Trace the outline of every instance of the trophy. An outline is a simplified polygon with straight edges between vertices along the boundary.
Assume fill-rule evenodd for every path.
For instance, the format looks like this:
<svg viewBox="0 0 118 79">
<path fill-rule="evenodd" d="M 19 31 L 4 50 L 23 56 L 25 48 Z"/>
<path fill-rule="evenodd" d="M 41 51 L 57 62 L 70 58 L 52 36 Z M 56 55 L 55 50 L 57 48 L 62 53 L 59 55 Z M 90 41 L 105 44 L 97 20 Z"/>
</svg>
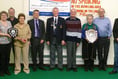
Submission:
<svg viewBox="0 0 118 79">
<path fill-rule="evenodd" d="M 15 38 L 17 36 L 18 32 L 19 31 L 15 28 L 10 28 L 8 29 L 8 33 L 11 37 Z"/>
<path fill-rule="evenodd" d="M 89 43 L 93 43 L 97 40 L 98 36 L 97 31 L 93 29 L 89 29 L 91 30 L 88 30 L 85 32 L 86 38 L 89 42 Z"/>
</svg>

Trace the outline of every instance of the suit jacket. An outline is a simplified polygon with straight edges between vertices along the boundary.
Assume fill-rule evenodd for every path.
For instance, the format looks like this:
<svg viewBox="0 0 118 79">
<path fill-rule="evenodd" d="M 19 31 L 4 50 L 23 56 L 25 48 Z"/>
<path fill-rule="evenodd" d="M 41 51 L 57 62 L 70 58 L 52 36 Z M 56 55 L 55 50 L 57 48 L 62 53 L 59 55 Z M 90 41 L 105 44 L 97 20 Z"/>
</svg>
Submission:
<svg viewBox="0 0 118 79">
<path fill-rule="evenodd" d="M 58 42 L 62 42 L 60 41 L 65 40 L 66 32 L 66 27 L 64 18 L 58 17 L 58 24 L 57 24 L 55 32 L 56 32 L 56 37 Z M 54 27 L 52 25 L 53 21 L 54 23 L 54 18 L 52 17 L 47 19 L 47 23 L 46 28 L 47 26 L 46 31 L 46 41 L 50 41 L 51 43 L 53 36 L 54 38 Z"/>
<path fill-rule="evenodd" d="M 44 21 L 43 21 L 39 19 L 39 23 L 40 31 L 40 39 L 44 40 L 45 38 L 45 28 Z M 29 19 L 28 23 L 30 27 L 32 33 L 31 37 L 31 41 L 34 37 L 35 39 L 35 28 L 34 19 L 30 20 Z"/>
<path fill-rule="evenodd" d="M 118 42 L 116 39 L 118 38 L 118 17 L 116 20 L 115 18 L 114 28 L 113 26 L 113 31 L 114 41 L 117 42 Z"/>
</svg>

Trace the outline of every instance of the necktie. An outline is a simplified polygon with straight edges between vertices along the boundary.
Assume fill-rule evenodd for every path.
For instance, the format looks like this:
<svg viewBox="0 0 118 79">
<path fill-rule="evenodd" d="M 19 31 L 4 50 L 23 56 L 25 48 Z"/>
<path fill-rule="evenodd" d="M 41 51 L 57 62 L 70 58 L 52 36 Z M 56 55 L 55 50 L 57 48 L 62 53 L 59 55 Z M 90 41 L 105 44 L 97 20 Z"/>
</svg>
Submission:
<svg viewBox="0 0 118 79">
<path fill-rule="evenodd" d="M 39 37 L 39 29 L 40 31 L 39 27 L 38 20 L 36 20 L 36 27 L 37 33 L 37 37 Z"/>
<path fill-rule="evenodd" d="M 54 28 L 53 26 L 54 30 L 54 35 L 56 35 L 56 31 L 57 23 L 57 19 L 58 18 L 54 17 Z"/>
<path fill-rule="evenodd" d="M 55 27 L 56 25 L 56 17 L 55 19 Z"/>
</svg>

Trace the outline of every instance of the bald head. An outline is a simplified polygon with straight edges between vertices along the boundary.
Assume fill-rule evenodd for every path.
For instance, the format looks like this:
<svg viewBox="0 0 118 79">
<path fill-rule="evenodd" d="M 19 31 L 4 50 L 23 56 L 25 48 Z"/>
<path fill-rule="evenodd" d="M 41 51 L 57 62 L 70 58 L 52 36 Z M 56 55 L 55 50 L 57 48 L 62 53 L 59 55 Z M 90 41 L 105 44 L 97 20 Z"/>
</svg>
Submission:
<svg viewBox="0 0 118 79">
<path fill-rule="evenodd" d="M 76 11 L 77 13 L 76 9 L 71 9 L 70 14 L 70 15 L 72 18 L 76 17 Z"/>
<path fill-rule="evenodd" d="M 104 8 L 99 8 L 98 12 L 99 11 L 104 11 L 105 12 Z"/>
<path fill-rule="evenodd" d="M 53 10 L 53 16 L 57 17 L 59 14 L 59 10 L 56 6 L 55 8 L 53 8 L 52 12 Z"/>
<path fill-rule="evenodd" d="M 100 8 L 98 11 L 99 18 L 100 17 L 104 17 L 105 13 L 105 12 L 104 8 Z"/>
</svg>

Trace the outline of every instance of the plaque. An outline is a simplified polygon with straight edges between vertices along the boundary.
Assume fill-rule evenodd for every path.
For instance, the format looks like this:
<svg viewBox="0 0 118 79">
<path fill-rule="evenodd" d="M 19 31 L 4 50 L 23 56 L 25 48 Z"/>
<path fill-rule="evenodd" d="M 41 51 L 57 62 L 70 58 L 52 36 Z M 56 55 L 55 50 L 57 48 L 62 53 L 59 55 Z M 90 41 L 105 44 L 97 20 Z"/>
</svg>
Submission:
<svg viewBox="0 0 118 79">
<path fill-rule="evenodd" d="M 8 33 L 12 38 L 13 36 L 13 38 L 17 36 L 18 32 L 19 31 L 15 28 L 12 28 L 8 29 Z"/>
<path fill-rule="evenodd" d="M 88 30 L 85 32 L 86 38 L 89 42 L 89 43 L 93 43 L 97 40 L 98 36 L 97 31 L 93 29 L 89 29 L 91 30 Z"/>
</svg>

